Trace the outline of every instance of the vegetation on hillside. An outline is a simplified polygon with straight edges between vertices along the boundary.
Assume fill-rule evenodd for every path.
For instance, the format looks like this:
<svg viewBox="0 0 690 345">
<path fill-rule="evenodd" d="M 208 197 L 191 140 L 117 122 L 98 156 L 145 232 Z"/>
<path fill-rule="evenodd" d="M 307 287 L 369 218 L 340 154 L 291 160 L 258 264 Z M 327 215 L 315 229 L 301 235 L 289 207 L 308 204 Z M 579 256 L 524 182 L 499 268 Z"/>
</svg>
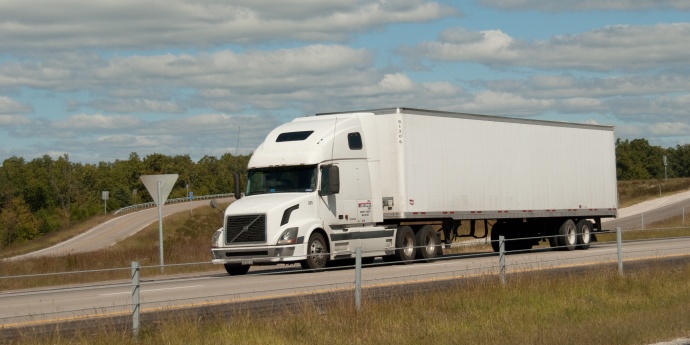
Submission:
<svg viewBox="0 0 690 345">
<path fill-rule="evenodd" d="M 168 156 L 160 154 L 151 154 L 142 159 L 134 152 L 127 160 L 117 160 L 111 163 L 86 164 L 70 162 L 68 154 L 55 159 L 47 155 L 30 161 L 17 157 L 6 159 L 0 168 L 0 249 L 14 244 L 26 242 L 67 227 L 104 212 L 104 202 L 101 197 L 103 191 L 109 191 L 108 210 L 112 211 L 125 206 L 153 201 L 140 179 L 140 175 L 161 174 L 180 174 L 169 198 L 186 197 L 188 184 L 195 195 L 231 193 L 233 184 L 233 172 L 239 172 L 241 176 L 245 175 L 249 156 L 235 156 L 227 153 L 219 158 L 206 156 L 194 163 L 188 155 Z"/>
<path fill-rule="evenodd" d="M 151 201 L 150 196 L 140 180 L 140 175 L 157 174 L 179 174 L 179 178 L 169 198 L 185 197 L 187 191 L 186 186 L 197 195 L 228 193 L 232 190 L 234 172 L 239 172 L 244 178 L 249 156 L 234 156 L 228 153 L 220 157 L 205 156 L 195 163 L 188 155 L 168 156 L 160 154 L 151 154 L 142 159 L 133 152 L 128 159 L 94 164 L 71 163 L 68 154 L 54 159 L 47 155 L 28 161 L 19 157 L 12 157 L 4 161 L 0 167 L 0 249 L 19 243 L 27 242 L 92 217 L 103 212 L 104 204 L 101 198 L 101 191 L 109 191 L 108 210 L 114 210 L 125 206 Z M 634 180 L 657 179 L 682 177 L 690 177 L 690 144 L 665 149 L 658 146 L 652 146 L 646 139 L 620 140 L 616 142 L 617 161 L 616 166 L 618 180 Z M 637 188 L 636 193 L 649 189 L 662 189 L 658 183 L 649 188 Z M 663 156 L 667 156 L 668 166 L 664 172 Z"/>
</svg>

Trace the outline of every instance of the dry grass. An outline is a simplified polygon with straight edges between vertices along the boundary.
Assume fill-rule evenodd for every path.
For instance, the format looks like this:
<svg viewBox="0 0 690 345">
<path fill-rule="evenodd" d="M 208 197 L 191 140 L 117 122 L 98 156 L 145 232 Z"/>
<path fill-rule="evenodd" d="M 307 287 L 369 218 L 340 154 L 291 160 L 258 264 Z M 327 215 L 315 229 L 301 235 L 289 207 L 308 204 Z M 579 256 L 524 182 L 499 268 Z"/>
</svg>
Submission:
<svg viewBox="0 0 690 345">
<path fill-rule="evenodd" d="M 68 228 L 50 233 L 34 241 L 23 243 L 13 246 L 3 248 L 0 254 L 0 258 L 6 258 L 28 253 L 49 247 L 62 242 L 78 235 L 96 226 L 116 217 L 112 215 L 98 215 L 80 223 L 75 224 Z"/>
<path fill-rule="evenodd" d="M 356 313 L 350 301 L 343 301 L 330 306 L 322 306 L 319 311 L 307 305 L 296 313 L 274 315 L 270 318 L 247 315 L 228 320 L 218 319 L 203 322 L 196 319 L 183 319 L 144 326 L 137 341 L 126 333 L 86 334 L 67 339 L 56 336 L 49 339 L 25 338 L 18 344 L 169 344 L 173 345 L 210 344 L 465 344 L 644 344 L 690 336 L 690 265 L 686 264 L 679 267 L 656 266 L 621 278 L 614 270 L 594 268 L 587 272 L 556 278 L 545 272 L 540 274 L 511 276 L 507 286 L 502 286 L 494 279 L 481 280 L 444 291 L 364 301 L 363 310 Z"/>
<path fill-rule="evenodd" d="M 77 272 L 78 273 L 28 277 L 24 278 L 10 278 L 0 279 L 0 291 L 45 286 L 84 283 L 110 280 L 131 279 L 131 261 L 137 261 L 142 266 L 157 266 L 142 269 L 141 275 L 149 277 L 161 274 L 159 267 L 158 223 L 155 223 L 129 238 L 116 245 L 103 250 L 86 253 L 76 253 L 53 257 L 2 262 L 0 266 L 0 277 L 27 275 L 61 272 Z M 200 263 L 196 265 L 165 267 L 165 274 L 218 270 L 223 271 L 222 267 L 210 264 L 210 239 L 221 223 L 220 211 L 209 208 L 200 208 L 193 211 L 191 218 L 189 212 L 180 213 L 164 218 L 164 260 L 166 265 L 188 263 Z M 86 270 L 108 270 L 99 272 L 79 273 Z"/>
<path fill-rule="evenodd" d="M 664 196 L 675 194 L 683 191 L 690 190 L 690 178 L 677 178 L 665 180 L 644 180 L 618 181 L 619 207 L 621 208 L 626 207 L 648 200 Z"/>
</svg>

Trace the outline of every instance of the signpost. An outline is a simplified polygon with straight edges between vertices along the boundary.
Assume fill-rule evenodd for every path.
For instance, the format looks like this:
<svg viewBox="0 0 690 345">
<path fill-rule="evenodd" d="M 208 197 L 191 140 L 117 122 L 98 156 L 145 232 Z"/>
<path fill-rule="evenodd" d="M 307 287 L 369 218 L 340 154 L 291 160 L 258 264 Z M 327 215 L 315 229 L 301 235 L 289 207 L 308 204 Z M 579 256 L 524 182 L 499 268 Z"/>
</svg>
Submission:
<svg viewBox="0 0 690 345">
<path fill-rule="evenodd" d="M 162 224 L 162 207 L 165 203 L 178 177 L 178 174 L 166 174 L 164 175 L 142 175 L 140 178 L 146 188 L 153 199 L 154 203 L 158 206 L 159 228 L 159 247 L 161 272 L 164 271 L 163 233 Z"/>
<path fill-rule="evenodd" d="M 665 180 L 667 180 L 667 168 L 668 162 L 667 157 L 665 154 L 663 157 L 664 172 L 665 174 Z"/>
<path fill-rule="evenodd" d="M 102 200 L 104 200 L 104 215 L 108 214 L 107 213 L 107 201 L 109 198 L 109 191 L 102 191 Z"/>
</svg>

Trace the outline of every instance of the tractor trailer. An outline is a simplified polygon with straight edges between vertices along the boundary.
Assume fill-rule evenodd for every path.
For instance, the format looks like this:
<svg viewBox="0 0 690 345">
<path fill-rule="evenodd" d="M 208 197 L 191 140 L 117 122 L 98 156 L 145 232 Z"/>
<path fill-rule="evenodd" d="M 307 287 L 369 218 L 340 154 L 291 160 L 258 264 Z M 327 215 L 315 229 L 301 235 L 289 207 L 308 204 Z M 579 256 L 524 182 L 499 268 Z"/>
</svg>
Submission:
<svg viewBox="0 0 690 345">
<path fill-rule="evenodd" d="M 319 114 L 295 119 L 274 129 L 250 157 L 245 195 L 229 205 L 224 214 L 224 224 L 212 238 L 212 262 L 224 265 L 230 275 L 245 274 L 252 265 L 299 263 L 306 269 L 322 269 L 329 261 L 354 258 L 356 249 L 360 247 L 364 262 L 372 262 L 376 256 L 388 261 L 429 261 L 442 253 L 442 245 L 458 235 L 461 222 L 468 222 L 470 235 L 475 236 L 475 227 L 483 223 L 485 236 L 490 233 L 493 249 L 498 252 L 498 237 L 506 237 L 506 250 L 527 250 L 542 240 L 561 250 L 588 249 L 595 231 L 602 231 L 601 218 L 616 217 L 618 208 L 613 127 L 405 108 L 389 108 L 362 111 Z"/>
</svg>

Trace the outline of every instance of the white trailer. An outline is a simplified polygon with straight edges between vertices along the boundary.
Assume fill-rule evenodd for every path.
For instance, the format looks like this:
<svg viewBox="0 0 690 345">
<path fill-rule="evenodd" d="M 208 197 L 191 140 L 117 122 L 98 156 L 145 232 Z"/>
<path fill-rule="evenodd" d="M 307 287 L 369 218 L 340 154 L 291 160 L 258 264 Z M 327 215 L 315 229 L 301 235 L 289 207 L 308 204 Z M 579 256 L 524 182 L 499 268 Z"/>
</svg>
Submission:
<svg viewBox="0 0 690 345">
<path fill-rule="evenodd" d="M 306 268 L 323 268 L 329 260 L 353 259 L 356 247 L 361 247 L 366 262 L 378 257 L 407 262 L 417 259 L 430 260 L 441 253 L 441 231 L 447 244 L 463 221 L 469 221 L 473 237 L 476 221 L 484 221 L 486 235 L 492 222 L 491 237 L 496 251 L 499 234 L 508 237 L 507 250 L 529 249 L 541 239 L 548 239 L 552 246 L 567 250 L 588 248 L 594 231 L 601 230 L 601 218 L 617 216 L 617 199 L 613 127 L 401 108 L 323 114 L 296 119 L 273 130 L 252 156 L 249 163 L 246 196 L 230 205 L 225 212 L 225 225 L 214 234 L 212 253 L 214 263 L 224 264 L 229 274 L 245 274 L 251 265 L 299 262 Z"/>
</svg>

